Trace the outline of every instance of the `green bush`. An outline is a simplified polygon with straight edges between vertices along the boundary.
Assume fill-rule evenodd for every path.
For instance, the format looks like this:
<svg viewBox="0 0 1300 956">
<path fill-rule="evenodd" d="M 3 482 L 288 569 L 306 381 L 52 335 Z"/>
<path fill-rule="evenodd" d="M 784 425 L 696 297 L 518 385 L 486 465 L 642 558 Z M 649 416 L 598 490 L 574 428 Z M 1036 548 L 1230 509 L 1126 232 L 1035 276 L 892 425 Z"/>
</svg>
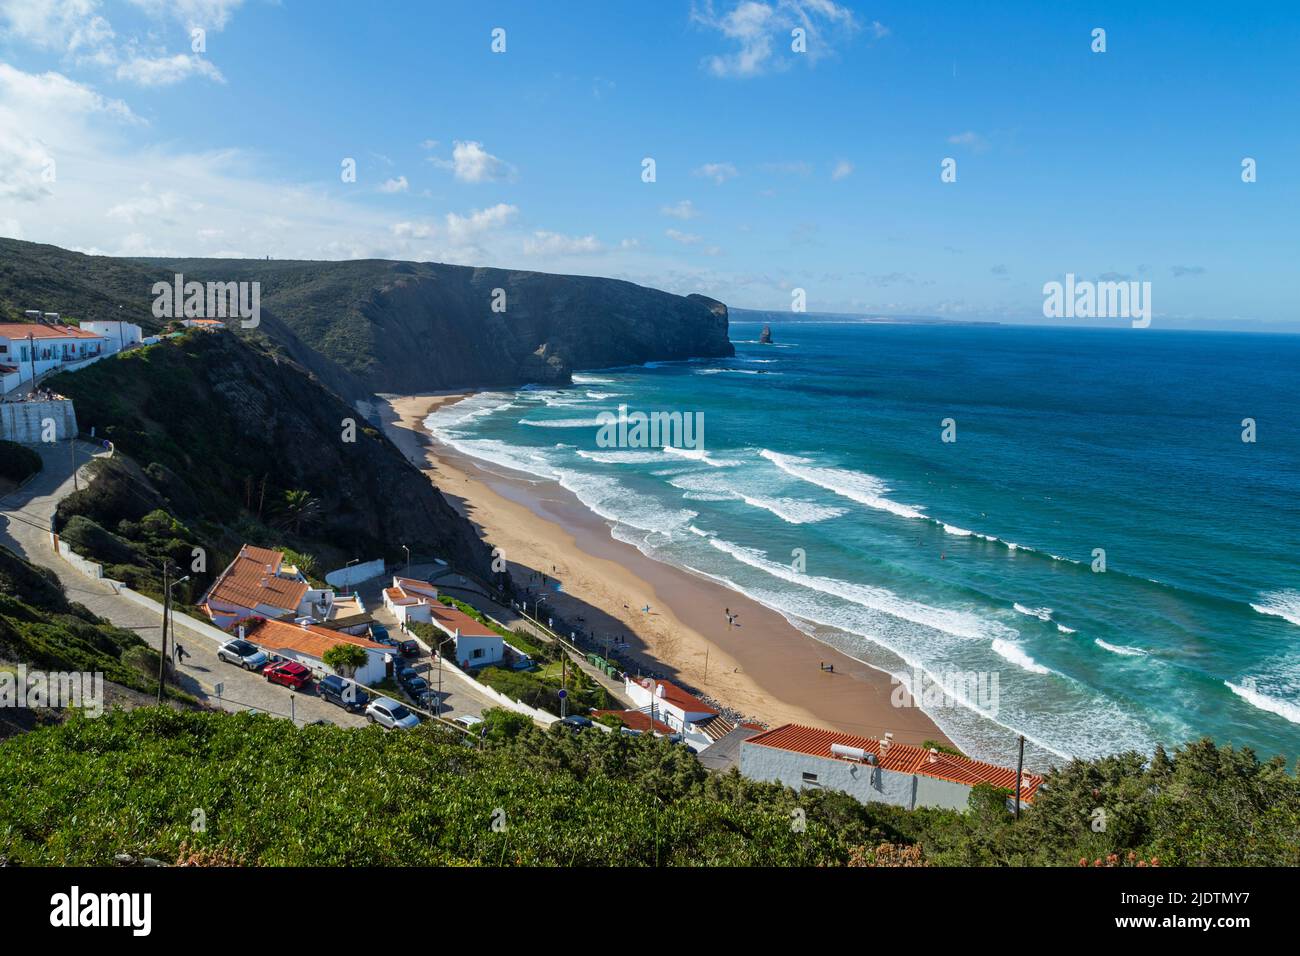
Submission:
<svg viewBox="0 0 1300 956">
<path fill-rule="evenodd" d="M 20 483 L 42 470 L 43 462 L 39 454 L 27 447 L 7 440 L 0 440 L 0 478 L 4 478 L 16 483 Z"/>
</svg>

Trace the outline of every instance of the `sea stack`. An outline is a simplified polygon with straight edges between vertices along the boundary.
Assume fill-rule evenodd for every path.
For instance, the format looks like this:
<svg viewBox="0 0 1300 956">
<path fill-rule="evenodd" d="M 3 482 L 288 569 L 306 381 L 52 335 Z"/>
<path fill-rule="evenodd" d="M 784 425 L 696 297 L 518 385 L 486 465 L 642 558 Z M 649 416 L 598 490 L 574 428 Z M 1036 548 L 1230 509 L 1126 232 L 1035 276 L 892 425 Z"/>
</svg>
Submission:
<svg viewBox="0 0 1300 956">
<path fill-rule="evenodd" d="M 759 342 L 761 344 L 773 344 L 771 330 L 769 325 L 765 325 L 761 332 Z"/>
</svg>

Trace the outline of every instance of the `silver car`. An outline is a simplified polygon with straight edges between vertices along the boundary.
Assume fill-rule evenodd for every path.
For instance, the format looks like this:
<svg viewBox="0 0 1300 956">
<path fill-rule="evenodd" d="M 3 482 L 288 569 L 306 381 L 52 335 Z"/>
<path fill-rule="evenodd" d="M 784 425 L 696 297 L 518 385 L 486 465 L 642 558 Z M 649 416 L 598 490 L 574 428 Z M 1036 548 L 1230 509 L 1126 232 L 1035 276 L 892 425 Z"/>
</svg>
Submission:
<svg viewBox="0 0 1300 956">
<path fill-rule="evenodd" d="M 370 704 L 366 709 L 365 714 L 368 722 L 376 723 L 388 729 L 410 729 L 418 726 L 420 722 L 418 716 L 404 705 L 399 702 L 387 697 L 381 697 Z"/>
<path fill-rule="evenodd" d="M 254 644 L 242 639 L 236 639 L 222 646 L 218 652 L 219 660 L 238 665 L 250 671 L 256 670 L 266 664 L 269 659 L 268 655 Z"/>
</svg>

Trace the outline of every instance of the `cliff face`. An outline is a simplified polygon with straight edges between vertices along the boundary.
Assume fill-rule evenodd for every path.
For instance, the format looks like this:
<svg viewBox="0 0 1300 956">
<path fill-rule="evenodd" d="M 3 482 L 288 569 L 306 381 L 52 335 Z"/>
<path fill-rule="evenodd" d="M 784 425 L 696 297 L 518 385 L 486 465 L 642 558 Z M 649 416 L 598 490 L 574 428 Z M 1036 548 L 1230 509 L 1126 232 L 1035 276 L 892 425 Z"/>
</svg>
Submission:
<svg viewBox="0 0 1300 956">
<path fill-rule="evenodd" d="M 285 264 L 263 279 L 263 331 L 291 355 L 342 394 L 352 397 L 378 392 L 406 393 L 458 387 L 501 386 L 568 381 L 570 371 L 690 357 L 731 355 L 726 305 L 701 296 L 682 297 L 617 280 L 420 263 L 368 262 L 329 264 Z M 188 276 L 211 263 L 173 263 Z"/>
<path fill-rule="evenodd" d="M 261 327 L 243 335 L 268 341 L 346 399 L 360 398 L 376 392 L 414 392 L 458 387 L 505 386 L 566 380 L 571 370 L 704 356 L 731 356 L 726 305 L 700 295 L 679 296 L 620 280 L 425 263 L 367 260 L 341 262 L 195 259 L 127 259 L 84 255 L 45 245 L 0 238 L 0 317 L 17 320 L 25 309 L 55 310 L 76 321 L 125 318 L 153 332 L 162 324 L 151 313 L 153 282 L 171 281 L 176 272 L 199 282 L 256 281 L 261 285 Z"/>
<path fill-rule="evenodd" d="M 400 561 L 406 544 L 417 558 L 439 557 L 487 577 L 490 571 L 488 552 L 471 527 L 386 437 L 367 425 L 358 413 L 291 363 L 269 355 L 231 332 L 195 333 L 53 378 L 50 385 L 75 400 L 85 430 L 94 429 L 140 466 L 115 477 L 107 474 L 59 506 L 60 525 L 80 513 L 111 531 L 135 533 L 146 513 L 161 507 L 190 526 L 214 551 L 226 558 L 252 534 L 320 557 L 323 571 L 355 558 L 383 557 Z M 285 510 L 285 493 L 304 490 L 315 503 L 299 520 Z M 214 559 L 210 571 L 225 566 Z"/>
</svg>

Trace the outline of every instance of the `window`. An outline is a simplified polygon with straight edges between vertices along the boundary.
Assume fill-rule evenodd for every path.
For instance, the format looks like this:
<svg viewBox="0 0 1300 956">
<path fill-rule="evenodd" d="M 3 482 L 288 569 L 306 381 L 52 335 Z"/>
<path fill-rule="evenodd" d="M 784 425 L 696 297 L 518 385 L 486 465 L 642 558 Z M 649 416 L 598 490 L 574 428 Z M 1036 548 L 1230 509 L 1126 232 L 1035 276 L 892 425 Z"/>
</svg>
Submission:
<svg viewBox="0 0 1300 956">
<path fill-rule="evenodd" d="M 818 776 L 816 773 L 806 772 L 806 771 L 802 773 L 802 781 L 805 783 L 818 783 Z"/>
<path fill-rule="evenodd" d="M 482 648 L 477 648 L 473 650 L 471 657 L 476 658 L 482 658 L 485 654 L 485 650 Z"/>
</svg>

